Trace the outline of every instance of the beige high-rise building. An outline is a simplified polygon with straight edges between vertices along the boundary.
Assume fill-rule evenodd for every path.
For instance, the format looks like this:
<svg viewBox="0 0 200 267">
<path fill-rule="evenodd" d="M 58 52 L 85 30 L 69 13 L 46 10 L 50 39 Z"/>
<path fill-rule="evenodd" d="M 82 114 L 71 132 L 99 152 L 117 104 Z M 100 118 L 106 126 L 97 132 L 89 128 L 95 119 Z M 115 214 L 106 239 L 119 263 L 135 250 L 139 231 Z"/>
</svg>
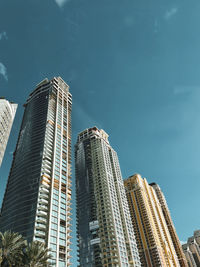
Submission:
<svg viewBox="0 0 200 267">
<path fill-rule="evenodd" d="M 191 267 L 197 267 L 197 266 L 192 253 L 189 248 L 188 244 L 186 244 L 182 245 L 182 247 L 186 258 L 187 260 L 188 266 Z"/>
<path fill-rule="evenodd" d="M 3 98 L 0 98 L 0 166 L 1 166 L 3 158 L 6 148 L 7 143 L 9 138 L 10 133 L 14 119 L 16 111 L 18 105 L 7 100 Z"/>
<path fill-rule="evenodd" d="M 200 230 L 196 230 L 195 232 L 194 230 L 194 237 L 198 245 L 200 246 Z"/>
<path fill-rule="evenodd" d="M 189 237 L 187 243 L 182 246 L 183 250 L 188 262 L 189 267 L 200 267 L 200 230 L 196 230 L 195 232 L 194 230 L 194 235 L 191 237 Z"/>
<path fill-rule="evenodd" d="M 166 221 L 159 200 L 155 191 L 153 187 L 148 184 L 147 180 L 142 178 L 139 174 L 135 174 L 124 181 L 127 197 L 131 214 L 135 234 L 141 262 L 141 265 L 145 267 L 155 267 L 160 266 L 164 267 L 171 266 L 180 266 L 170 233 L 168 229 Z"/>
<path fill-rule="evenodd" d="M 184 254 L 181 244 L 175 229 L 170 213 L 165 197 L 159 186 L 155 183 L 154 183 L 149 184 L 153 187 L 156 193 L 158 199 L 160 203 L 167 226 L 176 252 L 178 257 L 179 262 L 181 267 L 188 267 L 187 261 Z"/>
</svg>

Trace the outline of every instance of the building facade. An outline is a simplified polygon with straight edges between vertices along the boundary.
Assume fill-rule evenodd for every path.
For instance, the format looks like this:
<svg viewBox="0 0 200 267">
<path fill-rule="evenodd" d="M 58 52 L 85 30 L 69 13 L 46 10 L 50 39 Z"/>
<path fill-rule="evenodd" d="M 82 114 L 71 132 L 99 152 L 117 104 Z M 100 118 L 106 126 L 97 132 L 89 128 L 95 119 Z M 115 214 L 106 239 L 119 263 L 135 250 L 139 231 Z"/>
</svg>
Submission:
<svg viewBox="0 0 200 267">
<path fill-rule="evenodd" d="M 70 226 L 71 184 L 71 114 L 72 100 L 68 85 L 59 77 L 56 77 L 51 80 L 46 79 L 37 85 L 35 90 L 30 94 L 25 104 L 24 114 L 9 176 L 1 210 L 0 225 L 0 231 L 10 230 L 21 233 L 28 241 L 37 240 L 45 243 L 52 251 L 51 253 L 53 257 L 52 262 L 57 267 L 70 266 Z"/>
<path fill-rule="evenodd" d="M 190 250 L 189 246 L 187 245 L 189 244 L 183 244 L 182 246 L 185 256 L 187 260 L 188 266 L 191 267 L 197 267 L 197 265 L 194 259 L 193 254 Z"/>
<path fill-rule="evenodd" d="M 178 259 L 166 222 L 157 196 L 154 188 L 147 183 L 146 179 L 142 179 L 139 174 L 135 174 L 124 181 L 128 201 L 135 233 L 142 266 L 146 267 L 165 266 L 180 266 Z"/>
<path fill-rule="evenodd" d="M 188 240 L 186 244 L 182 245 L 184 253 L 187 259 L 189 267 L 200 267 L 200 230 L 196 230 L 195 232 L 194 230 L 194 234 L 193 236 L 188 238 Z"/>
<path fill-rule="evenodd" d="M 137 267 L 141 266 L 133 229 L 124 187 L 119 164 L 117 154 L 110 145 L 108 139 L 108 135 L 102 130 L 93 127 L 84 131 L 79 134 L 75 148 L 76 189 L 77 207 L 77 226 L 80 267 L 95 267 L 126 266 Z"/>
<path fill-rule="evenodd" d="M 7 100 L 3 98 L 0 98 L 0 166 L 1 166 L 3 158 L 6 148 L 7 143 L 9 138 L 10 133 L 14 119 L 16 111 L 18 105 Z"/>
<path fill-rule="evenodd" d="M 181 267 L 188 267 L 188 264 L 185 256 L 179 239 L 171 217 L 169 209 L 164 195 L 159 186 L 155 183 L 153 183 L 149 184 L 153 187 L 157 197 L 161 206 L 162 211 L 168 228 L 173 244 L 179 261 Z"/>
</svg>

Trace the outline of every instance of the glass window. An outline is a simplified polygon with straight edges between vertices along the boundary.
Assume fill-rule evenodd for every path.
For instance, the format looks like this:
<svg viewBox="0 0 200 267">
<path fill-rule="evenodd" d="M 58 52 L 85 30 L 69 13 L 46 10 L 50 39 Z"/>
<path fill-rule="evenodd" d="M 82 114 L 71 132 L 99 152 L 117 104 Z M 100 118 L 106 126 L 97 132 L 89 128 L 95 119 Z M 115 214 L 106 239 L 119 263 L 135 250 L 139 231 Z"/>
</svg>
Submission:
<svg viewBox="0 0 200 267">
<path fill-rule="evenodd" d="M 52 216 L 51 220 L 53 223 L 57 223 L 58 221 L 58 219 Z"/>
<path fill-rule="evenodd" d="M 66 228 L 62 226 L 60 226 L 60 231 L 66 233 Z"/>
<path fill-rule="evenodd" d="M 64 238 L 66 238 L 66 234 L 64 233 L 60 233 L 60 238 L 66 239 Z"/>
<path fill-rule="evenodd" d="M 59 267 L 65 267 L 65 262 L 63 261 L 59 261 Z"/>
<path fill-rule="evenodd" d="M 60 219 L 65 220 L 66 220 L 66 216 L 62 214 L 60 214 Z"/>
<path fill-rule="evenodd" d="M 59 241 L 60 245 L 66 246 L 64 245 L 66 245 L 66 241 L 62 239 L 60 239 L 60 243 Z"/>
<path fill-rule="evenodd" d="M 58 226 L 57 224 L 53 223 L 51 223 L 51 228 L 57 230 Z"/>
<path fill-rule="evenodd" d="M 57 231 L 55 230 L 51 230 L 51 236 L 57 236 Z"/>
<path fill-rule="evenodd" d="M 55 244 L 51 243 L 50 244 L 50 249 L 51 247 L 52 251 L 56 251 L 57 248 Z"/>
<path fill-rule="evenodd" d="M 56 243 L 57 242 L 57 238 L 52 236 L 51 235 L 50 240 L 52 243 Z"/>
</svg>

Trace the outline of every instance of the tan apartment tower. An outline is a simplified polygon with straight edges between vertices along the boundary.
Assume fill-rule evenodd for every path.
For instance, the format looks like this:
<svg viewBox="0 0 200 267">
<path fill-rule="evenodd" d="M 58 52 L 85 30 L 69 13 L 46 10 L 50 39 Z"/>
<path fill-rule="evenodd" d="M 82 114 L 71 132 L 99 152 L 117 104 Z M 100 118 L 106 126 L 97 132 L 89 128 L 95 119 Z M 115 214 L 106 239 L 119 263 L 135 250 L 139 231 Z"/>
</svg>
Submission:
<svg viewBox="0 0 200 267">
<path fill-rule="evenodd" d="M 200 267 L 200 230 L 196 230 L 195 232 L 194 230 L 194 234 L 193 236 L 188 238 L 188 240 L 186 244 L 182 245 L 184 252 L 188 262 L 189 267 Z"/>
<path fill-rule="evenodd" d="M 154 267 L 161 266 L 163 267 L 180 266 L 176 252 L 162 211 L 161 206 L 155 191 L 153 187 L 148 184 L 147 180 L 142 178 L 139 174 L 135 174 L 124 181 L 128 202 L 131 214 L 132 221 L 134 228 L 138 248 L 141 262 L 141 265 L 145 267 Z"/>
<path fill-rule="evenodd" d="M 0 166 L 1 166 L 3 158 L 6 148 L 7 143 L 9 138 L 10 133 L 14 119 L 16 111 L 18 105 L 7 100 L 3 98 L 0 98 Z"/>
<path fill-rule="evenodd" d="M 139 267 L 141 266 L 129 210 L 118 158 L 116 153 L 109 143 L 108 136 L 106 132 L 93 127 L 85 130 L 79 134 L 75 148 L 76 187 L 77 207 L 77 227 L 80 267 Z"/>
<path fill-rule="evenodd" d="M 36 240 L 44 243 L 47 247 L 51 249 L 52 259 L 51 263 L 56 267 L 65 267 L 71 265 L 70 260 L 70 238 L 71 226 L 70 222 L 71 198 L 71 119 L 72 97 L 69 91 L 69 86 L 65 83 L 61 77 L 54 77 L 52 80 L 46 79 L 39 83 L 36 87 L 30 94 L 24 106 L 25 109 L 11 168 L 1 210 L 0 223 L 0 231 L 12 230 L 21 234 L 30 242 Z"/>
<path fill-rule="evenodd" d="M 187 260 L 188 266 L 191 267 L 198 267 L 198 265 L 196 263 L 192 252 L 191 252 L 189 247 L 188 244 L 183 244 L 182 246 L 185 256 Z"/>
<path fill-rule="evenodd" d="M 156 193 L 158 199 L 161 206 L 162 211 L 168 228 L 173 244 L 179 261 L 181 267 L 188 267 L 187 261 L 183 251 L 182 247 L 172 220 L 168 206 L 164 195 L 158 184 L 154 183 L 151 183 L 150 186 L 152 186 L 154 189 Z"/>
</svg>

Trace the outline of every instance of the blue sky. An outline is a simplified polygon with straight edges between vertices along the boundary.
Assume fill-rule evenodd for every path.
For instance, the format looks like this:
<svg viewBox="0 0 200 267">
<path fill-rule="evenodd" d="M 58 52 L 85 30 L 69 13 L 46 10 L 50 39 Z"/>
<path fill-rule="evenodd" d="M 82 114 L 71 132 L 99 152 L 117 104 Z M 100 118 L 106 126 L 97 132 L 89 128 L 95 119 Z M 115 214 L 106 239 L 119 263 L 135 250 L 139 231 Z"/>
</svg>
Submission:
<svg viewBox="0 0 200 267">
<path fill-rule="evenodd" d="M 200 200 L 199 190 L 200 186 L 200 104 L 200 2 L 196 0 L 100 0 L 20 0 L 16 1 L 6 0 L 0 0 L 0 95 L 4 96 L 11 101 L 15 101 L 19 106 L 2 167 L 0 171 L 0 197 L 2 198 L 23 113 L 23 105 L 28 95 L 42 79 L 60 75 L 69 85 L 73 98 L 73 140 L 75 141 L 78 133 L 84 129 L 94 125 L 105 130 L 110 136 L 110 143 L 117 152 L 119 157 L 122 173 L 124 178 L 138 172 L 150 182 L 155 182 L 159 184 L 165 194 L 179 238 L 184 241 L 191 235 L 195 229 L 199 229 L 200 215 L 196 208 Z"/>
</svg>

